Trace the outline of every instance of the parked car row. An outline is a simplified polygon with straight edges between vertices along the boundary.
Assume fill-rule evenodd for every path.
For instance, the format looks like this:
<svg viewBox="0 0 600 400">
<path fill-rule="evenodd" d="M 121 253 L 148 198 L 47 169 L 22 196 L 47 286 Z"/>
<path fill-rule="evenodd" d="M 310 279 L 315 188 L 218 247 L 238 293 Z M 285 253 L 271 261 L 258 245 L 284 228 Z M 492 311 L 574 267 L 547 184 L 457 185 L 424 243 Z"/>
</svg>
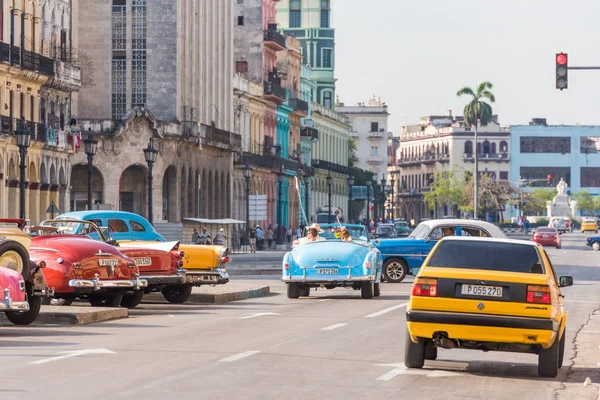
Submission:
<svg viewBox="0 0 600 400">
<path fill-rule="evenodd" d="M 193 286 L 225 284 L 230 280 L 225 267 L 229 261 L 228 248 L 221 246 L 193 246 L 192 255 L 186 254 L 179 242 L 153 241 L 136 240 L 135 235 L 120 242 L 111 236 L 111 228 L 100 226 L 88 219 L 78 219 L 68 214 L 29 228 L 30 234 L 24 233 L 24 219 L 0 219 L 0 237 L 0 289 L 4 295 L 0 310 L 6 312 L 7 318 L 15 324 L 24 325 L 32 323 L 39 313 L 42 302 L 49 303 L 51 299 L 62 299 L 62 304 L 69 305 L 76 299 L 85 299 L 93 306 L 134 308 L 141 302 L 144 294 L 159 291 L 169 303 L 183 303 L 190 297 Z M 134 214 L 121 216 L 119 212 L 111 212 L 112 218 L 123 217 L 141 217 Z M 157 235 L 152 226 L 146 221 L 145 229 Z"/>
</svg>

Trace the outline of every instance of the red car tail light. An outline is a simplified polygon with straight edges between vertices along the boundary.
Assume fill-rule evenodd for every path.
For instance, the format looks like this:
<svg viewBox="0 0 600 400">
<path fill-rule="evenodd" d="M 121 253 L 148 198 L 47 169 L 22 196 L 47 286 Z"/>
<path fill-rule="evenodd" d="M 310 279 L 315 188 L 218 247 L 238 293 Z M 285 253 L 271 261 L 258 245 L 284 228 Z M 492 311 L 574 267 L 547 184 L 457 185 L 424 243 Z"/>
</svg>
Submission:
<svg viewBox="0 0 600 400">
<path fill-rule="evenodd" d="M 433 297 L 437 297 L 437 279 L 425 278 L 417 278 L 413 286 L 412 291 L 412 295 L 417 296 Z"/>
<path fill-rule="evenodd" d="M 221 259 L 223 263 L 228 263 L 230 260 L 230 258 L 226 256 L 227 257 L 222 257 Z"/>
<path fill-rule="evenodd" d="M 284 266 L 287 271 L 289 268 L 289 263 L 285 263 Z"/>
<path fill-rule="evenodd" d="M 183 258 L 185 254 L 185 252 L 183 251 L 179 251 L 178 256 L 181 258 Z"/>
<path fill-rule="evenodd" d="M 527 285 L 527 303 L 551 304 L 550 287 L 548 286 L 537 286 Z"/>
<path fill-rule="evenodd" d="M 178 262 L 178 267 L 182 268 L 184 266 L 184 262 L 180 260 Z"/>
</svg>

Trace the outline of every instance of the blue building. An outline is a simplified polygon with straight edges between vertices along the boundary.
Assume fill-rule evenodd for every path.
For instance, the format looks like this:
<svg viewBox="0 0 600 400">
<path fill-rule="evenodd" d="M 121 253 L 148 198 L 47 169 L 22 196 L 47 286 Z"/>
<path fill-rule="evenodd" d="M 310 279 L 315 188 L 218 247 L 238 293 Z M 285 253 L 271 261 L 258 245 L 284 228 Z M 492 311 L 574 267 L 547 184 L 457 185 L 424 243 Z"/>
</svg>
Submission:
<svg viewBox="0 0 600 400">
<path fill-rule="evenodd" d="M 535 119 L 528 125 L 517 125 L 511 126 L 511 152 L 510 180 L 514 183 L 521 178 L 526 180 L 539 179 L 539 182 L 534 182 L 528 187 L 523 188 L 524 191 L 530 191 L 537 187 L 555 188 L 561 177 L 569 186 L 569 194 L 586 190 L 595 196 L 600 195 L 600 126 L 559 125 L 547 125 L 545 119 Z M 546 182 L 549 174 L 551 177 L 550 182 Z"/>
</svg>

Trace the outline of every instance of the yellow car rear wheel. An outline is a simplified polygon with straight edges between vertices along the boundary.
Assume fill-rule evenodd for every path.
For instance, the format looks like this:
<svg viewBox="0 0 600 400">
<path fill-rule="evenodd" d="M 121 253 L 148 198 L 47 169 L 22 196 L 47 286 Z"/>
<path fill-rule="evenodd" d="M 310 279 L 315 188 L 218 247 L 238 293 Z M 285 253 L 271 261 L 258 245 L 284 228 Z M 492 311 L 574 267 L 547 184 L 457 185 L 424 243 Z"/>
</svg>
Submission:
<svg viewBox="0 0 600 400">
<path fill-rule="evenodd" d="M 407 328 L 405 342 L 405 348 L 404 363 L 407 368 L 421 368 L 424 366 L 425 356 L 425 352 L 426 348 L 424 339 L 419 337 L 416 344 L 411 340 L 410 333 Z"/>
<path fill-rule="evenodd" d="M 548 349 L 540 349 L 538 360 L 538 375 L 541 377 L 556 377 L 558 373 L 560 353 L 560 341 L 557 337 L 553 343 Z"/>
</svg>

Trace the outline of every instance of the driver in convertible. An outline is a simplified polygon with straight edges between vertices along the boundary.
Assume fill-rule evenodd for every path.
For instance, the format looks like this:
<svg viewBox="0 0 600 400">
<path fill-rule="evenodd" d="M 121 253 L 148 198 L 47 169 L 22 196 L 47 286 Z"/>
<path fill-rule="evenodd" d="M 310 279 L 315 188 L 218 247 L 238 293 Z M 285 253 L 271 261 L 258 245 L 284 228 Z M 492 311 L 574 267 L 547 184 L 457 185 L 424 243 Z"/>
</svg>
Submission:
<svg viewBox="0 0 600 400">
<path fill-rule="evenodd" d="M 291 244 L 294 246 L 307 244 L 312 242 L 325 241 L 326 239 L 318 235 L 323 232 L 318 224 L 312 224 L 307 230 L 307 236 L 296 240 Z"/>
</svg>

